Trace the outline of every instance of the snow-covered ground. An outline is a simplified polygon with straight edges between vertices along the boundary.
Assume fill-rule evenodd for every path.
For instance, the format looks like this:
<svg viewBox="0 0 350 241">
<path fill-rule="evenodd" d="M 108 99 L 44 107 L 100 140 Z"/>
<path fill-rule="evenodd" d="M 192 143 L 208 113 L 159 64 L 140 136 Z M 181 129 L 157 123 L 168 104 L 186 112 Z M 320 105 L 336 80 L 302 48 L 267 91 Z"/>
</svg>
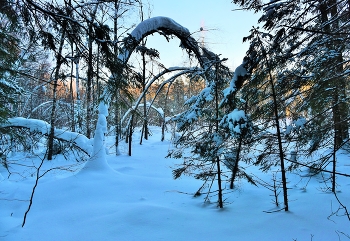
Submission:
<svg viewBox="0 0 350 241">
<path fill-rule="evenodd" d="M 121 148 L 122 156 L 116 156 L 112 153 L 106 157 L 110 168 L 97 170 L 89 169 L 82 169 L 85 163 L 72 160 L 66 160 L 59 154 L 53 161 L 44 163 L 43 170 L 51 167 L 62 166 L 68 167 L 72 163 L 71 171 L 53 170 L 40 179 L 35 194 L 31 210 L 28 214 L 25 226 L 21 227 L 35 179 L 35 170 L 24 166 L 40 165 L 40 158 L 18 153 L 12 156 L 12 161 L 16 161 L 18 174 L 14 173 L 7 179 L 8 173 L 4 167 L 0 166 L 0 172 L 5 179 L 0 182 L 0 240 L 9 241 L 15 240 L 36 241 L 73 241 L 82 240 L 86 241 L 115 240 L 121 241 L 162 240 L 286 240 L 311 240 L 315 241 L 328 240 L 350 240 L 350 222 L 340 209 L 336 215 L 330 215 L 338 210 L 339 205 L 333 194 L 324 191 L 325 187 L 321 174 L 311 179 L 304 177 L 309 173 L 304 168 L 297 174 L 288 173 L 289 187 L 290 212 L 269 212 L 277 209 L 273 203 L 273 193 L 262 186 L 257 187 L 240 180 L 233 192 L 225 194 L 226 202 L 225 208 L 220 210 L 215 206 L 215 197 L 212 204 L 204 204 L 202 195 L 195 198 L 191 195 L 200 187 L 201 181 L 186 177 L 176 180 L 172 179 L 171 166 L 182 160 L 166 159 L 167 150 L 171 147 L 169 133 L 165 142 L 160 141 L 161 134 L 159 128 L 152 128 L 152 135 L 148 141 L 143 140 L 143 144 L 139 146 L 139 132 L 135 133 L 132 158 L 128 156 L 126 144 Z M 338 177 L 338 197 L 350 210 L 350 178 Z M 338 171 L 350 174 L 350 163 L 347 155 L 339 155 Z M 259 173 L 259 177 L 271 183 L 272 175 L 267 173 Z M 247 168 L 248 173 L 257 172 L 257 167 Z M 113 137 L 108 137 L 107 144 L 113 143 Z M 282 201 L 282 195 L 278 198 Z"/>
</svg>

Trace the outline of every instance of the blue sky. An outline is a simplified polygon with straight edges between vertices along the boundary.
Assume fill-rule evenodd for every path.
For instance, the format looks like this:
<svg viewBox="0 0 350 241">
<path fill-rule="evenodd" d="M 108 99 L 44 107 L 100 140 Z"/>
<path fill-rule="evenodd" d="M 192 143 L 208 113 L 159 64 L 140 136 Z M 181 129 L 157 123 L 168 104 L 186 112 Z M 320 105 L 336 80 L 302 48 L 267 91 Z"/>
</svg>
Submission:
<svg viewBox="0 0 350 241">
<path fill-rule="evenodd" d="M 199 31 L 200 27 L 204 27 L 206 31 L 198 34 L 197 38 L 204 37 L 207 47 L 214 53 L 219 54 L 223 57 L 228 58 L 227 66 L 234 70 L 241 62 L 248 47 L 248 43 L 242 44 L 242 37 L 249 35 L 249 31 L 252 26 L 256 26 L 259 15 L 246 11 L 231 11 L 238 7 L 230 2 L 232 0 L 178 0 L 174 1 L 166 0 L 148 0 L 152 8 L 151 17 L 164 16 L 169 17 L 188 29 L 192 32 Z M 161 60 L 168 66 L 176 66 L 181 64 L 183 60 L 182 55 L 182 51 L 179 47 L 179 40 L 175 39 L 168 43 L 162 36 L 154 35 L 148 39 L 148 46 L 158 49 L 160 52 Z"/>
</svg>

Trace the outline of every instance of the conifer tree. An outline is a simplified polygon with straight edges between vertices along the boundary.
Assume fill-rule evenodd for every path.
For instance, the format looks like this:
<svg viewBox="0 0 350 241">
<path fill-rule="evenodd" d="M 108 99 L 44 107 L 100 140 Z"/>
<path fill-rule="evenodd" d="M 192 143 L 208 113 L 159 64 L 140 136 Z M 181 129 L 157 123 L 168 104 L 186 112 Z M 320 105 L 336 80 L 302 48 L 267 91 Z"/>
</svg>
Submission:
<svg viewBox="0 0 350 241">
<path fill-rule="evenodd" d="M 278 95 L 289 106 L 285 106 L 286 117 L 293 122 L 286 128 L 286 134 L 290 135 L 289 130 L 294 129 L 295 144 L 300 147 L 299 151 L 305 154 L 310 154 L 322 147 L 327 147 L 333 149 L 333 170 L 335 170 L 335 152 L 348 141 L 348 101 L 346 81 L 349 77 L 349 40 L 348 36 L 349 24 L 349 1 L 339 0 L 287 1 L 272 1 L 267 3 L 257 0 L 249 0 L 245 1 L 236 0 L 232 1 L 245 8 L 257 11 L 262 10 L 263 14 L 259 21 L 263 26 L 266 37 L 270 37 L 269 49 L 274 50 L 275 54 L 269 58 L 277 64 L 269 67 L 278 83 L 284 83 L 284 85 L 279 85 L 282 92 Z M 250 51 L 247 56 L 247 69 L 251 72 L 264 58 L 264 52 Z M 330 161 L 330 156 L 326 154 L 316 162 L 307 165 L 316 165 L 321 170 L 325 168 Z M 255 43 L 253 38 L 247 38 L 251 45 Z M 333 177 L 333 192 L 335 185 L 335 171 Z M 258 103 L 266 103 L 266 99 L 260 99 Z M 258 109 L 261 105 L 257 105 L 256 111 L 266 111 Z M 303 118 L 303 129 L 299 124 Z M 249 82 L 254 81 L 250 78 Z"/>
<path fill-rule="evenodd" d="M 19 39 L 18 39 L 20 31 L 19 17 L 17 13 L 9 1 L 2 1 L 0 9 L 0 123 L 4 123 L 13 111 L 15 104 L 21 89 L 18 85 L 15 80 L 16 75 L 14 69 L 15 64 L 19 57 L 20 52 L 19 45 Z"/>
<path fill-rule="evenodd" d="M 235 166 L 238 162 L 236 159 L 237 150 L 232 132 L 240 133 L 240 128 L 244 129 L 245 123 L 245 117 L 244 112 L 234 111 L 229 114 L 225 114 L 225 108 L 222 104 L 223 95 L 223 90 L 228 84 L 232 76 L 228 68 L 221 64 L 222 60 L 217 59 L 212 61 L 212 66 L 206 69 L 202 76 L 206 81 L 206 87 L 198 94 L 188 99 L 185 104 L 189 108 L 175 117 L 174 120 L 177 124 L 177 130 L 182 134 L 175 138 L 174 144 L 175 148 L 169 152 L 169 156 L 184 159 L 183 163 L 173 170 L 174 178 L 179 178 L 182 174 L 193 176 L 197 179 L 203 180 L 203 184 L 194 195 L 196 196 L 206 193 L 205 201 L 208 201 L 213 192 L 218 195 L 218 205 L 221 209 L 224 203 L 223 198 L 223 193 L 225 189 L 226 176 L 229 171 L 237 173 Z M 213 185 L 216 180 L 217 186 L 217 190 L 213 191 Z"/>
</svg>

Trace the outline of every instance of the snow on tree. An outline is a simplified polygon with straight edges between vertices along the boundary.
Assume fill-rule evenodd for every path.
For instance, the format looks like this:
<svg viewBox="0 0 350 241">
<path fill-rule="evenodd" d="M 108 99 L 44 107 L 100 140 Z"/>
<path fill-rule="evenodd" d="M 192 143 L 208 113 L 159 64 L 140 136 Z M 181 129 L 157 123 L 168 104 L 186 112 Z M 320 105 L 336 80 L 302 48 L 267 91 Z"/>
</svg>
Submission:
<svg viewBox="0 0 350 241">
<path fill-rule="evenodd" d="M 242 110 L 234 109 L 234 110 L 223 117 L 220 123 L 221 126 L 225 127 L 229 130 L 231 135 L 234 136 L 237 134 L 241 134 L 241 130 L 245 128 L 246 128 L 247 117 L 246 116 L 245 112 Z"/>
<path fill-rule="evenodd" d="M 21 117 L 16 117 L 14 118 L 9 118 L 5 124 L 1 125 L 2 128 L 17 127 L 22 128 L 26 128 L 35 133 L 36 132 L 48 136 L 51 128 L 50 124 L 44 121 L 36 119 L 28 119 Z M 54 138 L 60 140 L 65 141 L 71 143 L 91 156 L 92 151 L 92 147 L 90 139 L 83 135 L 79 133 L 73 132 L 66 130 L 55 128 L 54 131 Z"/>
<path fill-rule="evenodd" d="M 129 35 L 129 36 L 124 39 L 122 48 L 118 58 L 122 63 L 127 63 L 132 53 L 135 49 L 140 44 L 142 39 L 149 35 L 157 32 L 166 37 L 169 36 L 174 35 L 179 38 L 181 42 L 180 46 L 190 52 L 193 52 L 196 56 L 198 60 L 203 67 L 211 61 L 213 57 L 217 57 L 209 51 L 204 48 L 201 49 L 205 51 L 201 51 L 197 41 L 192 37 L 190 31 L 172 19 L 167 17 L 158 16 L 144 20 L 139 24 L 136 27 Z"/>
<path fill-rule="evenodd" d="M 233 78 L 232 79 L 230 83 L 230 86 L 223 91 L 225 99 L 226 98 L 228 98 L 240 88 L 242 84 L 242 78 L 248 75 L 248 73 L 244 66 L 245 64 L 245 62 L 244 62 L 235 69 Z"/>
<path fill-rule="evenodd" d="M 18 96 L 22 91 L 15 80 L 15 74 L 13 70 L 19 57 L 19 34 L 21 31 L 18 16 L 16 12 L 8 1 L 2 1 L 0 11 L 0 124 L 5 122 L 8 117 L 10 116 L 14 109 Z"/>
<path fill-rule="evenodd" d="M 93 153 L 91 157 L 87 162 L 82 170 L 82 172 L 90 171 L 94 172 L 105 171 L 110 171 L 112 170 L 108 164 L 106 158 L 106 154 L 107 150 L 104 144 L 105 138 L 105 133 L 107 133 L 107 121 L 106 117 L 108 116 L 108 106 L 104 101 L 100 101 L 99 107 L 98 112 L 99 110 L 98 119 L 96 125 L 95 133 L 93 141 Z"/>
<path fill-rule="evenodd" d="M 175 158 L 182 158 L 184 161 L 176 167 L 173 171 L 174 178 L 178 178 L 182 175 L 190 175 L 204 182 L 195 194 L 195 196 L 206 193 L 205 201 L 210 201 L 209 193 L 215 192 L 211 189 L 214 181 L 217 181 L 218 186 L 217 193 L 219 207 L 223 208 L 223 192 L 224 188 L 221 184 L 228 171 L 232 171 L 232 182 L 238 173 L 252 183 L 255 184 L 251 177 L 242 170 L 238 168 L 239 155 L 241 147 L 237 147 L 241 141 L 246 135 L 247 124 L 248 120 L 244 111 L 236 109 L 226 114 L 225 109 L 220 103 L 224 97 L 223 90 L 232 78 L 230 71 L 220 61 L 213 64 L 201 77 L 206 79 L 207 85 L 198 95 L 188 99 L 185 103 L 189 108 L 173 118 L 177 125 L 177 130 L 179 134 L 174 141 L 174 149 L 169 151 L 169 156 Z M 226 168 L 220 164 L 225 164 Z M 245 73 L 242 69 L 241 73 Z"/>
<path fill-rule="evenodd" d="M 124 47 L 121 52 L 118 58 L 123 62 L 127 62 L 132 52 L 139 44 L 144 37 L 153 33 L 160 31 L 164 32 L 166 35 L 174 33 L 180 36 L 190 36 L 190 33 L 188 29 L 183 27 L 179 24 L 170 18 L 166 17 L 155 17 L 144 20 L 140 23 L 136 27 L 126 39 L 124 39 Z"/>
<path fill-rule="evenodd" d="M 312 158 L 305 158 L 304 162 L 316 169 L 323 171 L 326 167 L 332 168 L 332 193 L 336 188 L 336 152 L 349 143 L 349 86 L 347 82 L 349 78 L 349 21 L 349 12 L 350 2 L 338 0 L 306 1 L 272 1 L 263 5 L 257 0 L 250 0 L 246 1 L 234 0 L 233 2 L 255 10 L 263 10 L 263 15 L 259 21 L 263 26 L 263 30 L 252 29 L 252 33 L 260 32 L 260 42 L 253 34 L 243 39 L 252 43 L 247 58 L 253 67 L 268 58 L 270 62 L 266 68 L 258 67 L 253 75 L 257 77 L 257 72 L 273 74 L 274 82 L 279 100 L 279 116 L 286 118 L 286 112 L 293 121 L 305 115 L 307 121 L 304 127 L 294 132 L 292 136 L 296 141 L 299 154 L 309 157 L 314 153 L 326 148 L 332 149 L 331 154 L 327 151 L 320 154 L 318 160 Z M 267 102 L 259 109 L 267 120 Z M 251 78 L 251 82 L 255 81 L 261 84 L 268 79 L 260 76 L 260 80 Z M 259 50 L 256 48 L 261 41 L 266 41 L 264 48 Z M 289 139 L 291 127 L 287 126 L 286 132 Z M 295 167 L 301 163 L 294 163 Z M 255 93 L 264 91 L 252 91 Z"/>
</svg>

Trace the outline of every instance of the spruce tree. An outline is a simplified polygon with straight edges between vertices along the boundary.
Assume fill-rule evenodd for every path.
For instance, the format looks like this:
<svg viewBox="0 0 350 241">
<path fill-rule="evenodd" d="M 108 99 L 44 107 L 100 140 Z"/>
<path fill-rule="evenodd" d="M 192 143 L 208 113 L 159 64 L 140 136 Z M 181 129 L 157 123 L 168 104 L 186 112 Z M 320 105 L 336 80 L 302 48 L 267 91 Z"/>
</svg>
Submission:
<svg viewBox="0 0 350 241">
<path fill-rule="evenodd" d="M 266 3 L 256 0 L 249 0 L 245 1 L 236 0 L 232 1 L 247 9 L 252 9 L 256 11 L 262 10 L 263 14 L 259 21 L 262 25 L 265 32 L 264 36 L 269 38 L 268 48 L 276 53 L 268 58 L 277 64 L 269 66 L 268 71 L 272 72 L 277 81 L 275 86 L 282 91 L 279 96 L 286 104 L 285 115 L 291 124 L 287 124 L 285 134 L 291 138 L 290 130 L 293 130 L 294 143 L 302 154 L 310 155 L 324 147 L 332 148 L 333 157 L 333 170 L 336 169 L 335 152 L 348 141 L 348 101 L 346 81 L 350 74 L 348 62 L 349 44 L 348 32 L 349 28 L 349 1 L 340 0 L 286 1 L 273 1 Z M 247 56 L 247 69 L 254 70 L 264 58 L 264 51 L 250 51 Z M 306 165 L 316 165 L 321 170 L 327 167 L 331 157 L 326 154 L 322 158 Z M 256 38 L 247 38 L 251 45 L 255 44 Z M 266 99 L 261 98 L 258 103 L 266 103 Z M 335 174 L 333 174 L 333 192 L 335 185 Z M 265 113 L 265 109 L 259 110 L 260 104 L 256 109 Z M 299 124 L 303 118 L 302 129 Z M 254 81 L 250 78 L 250 82 Z"/>
<path fill-rule="evenodd" d="M 18 96 L 20 94 L 21 90 L 16 81 L 16 74 L 14 70 L 16 63 L 20 56 L 19 41 L 19 35 L 21 31 L 19 21 L 19 17 L 12 4 L 8 1 L 2 1 L 2 5 L 0 8 L 0 124 L 6 122 L 7 118 L 13 113 Z"/>
<path fill-rule="evenodd" d="M 203 180 L 203 186 L 195 193 L 195 197 L 206 192 L 206 201 L 209 201 L 211 192 L 217 193 L 219 207 L 223 209 L 222 165 L 222 155 L 224 144 L 222 138 L 222 133 L 219 128 L 219 122 L 222 117 L 219 107 L 220 98 L 220 93 L 224 85 L 229 80 L 219 77 L 219 71 L 220 62 L 213 64 L 215 67 L 208 69 L 204 76 L 208 85 L 199 94 L 189 99 L 185 104 L 189 106 L 188 110 L 178 115 L 174 120 L 177 124 L 177 130 L 182 133 L 174 141 L 175 149 L 170 152 L 169 156 L 176 158 L 181 158 L 185 161 L 173 170 L 174 178 L 179 178 L 182 174 L 192 175 L 197 179 Z M 217 190 L 212 192 L 212 185 L 217 180 Z M 183 151 L 188 148 L 190 153 L 188 156 L 188 151 Z"/>
</svg>

